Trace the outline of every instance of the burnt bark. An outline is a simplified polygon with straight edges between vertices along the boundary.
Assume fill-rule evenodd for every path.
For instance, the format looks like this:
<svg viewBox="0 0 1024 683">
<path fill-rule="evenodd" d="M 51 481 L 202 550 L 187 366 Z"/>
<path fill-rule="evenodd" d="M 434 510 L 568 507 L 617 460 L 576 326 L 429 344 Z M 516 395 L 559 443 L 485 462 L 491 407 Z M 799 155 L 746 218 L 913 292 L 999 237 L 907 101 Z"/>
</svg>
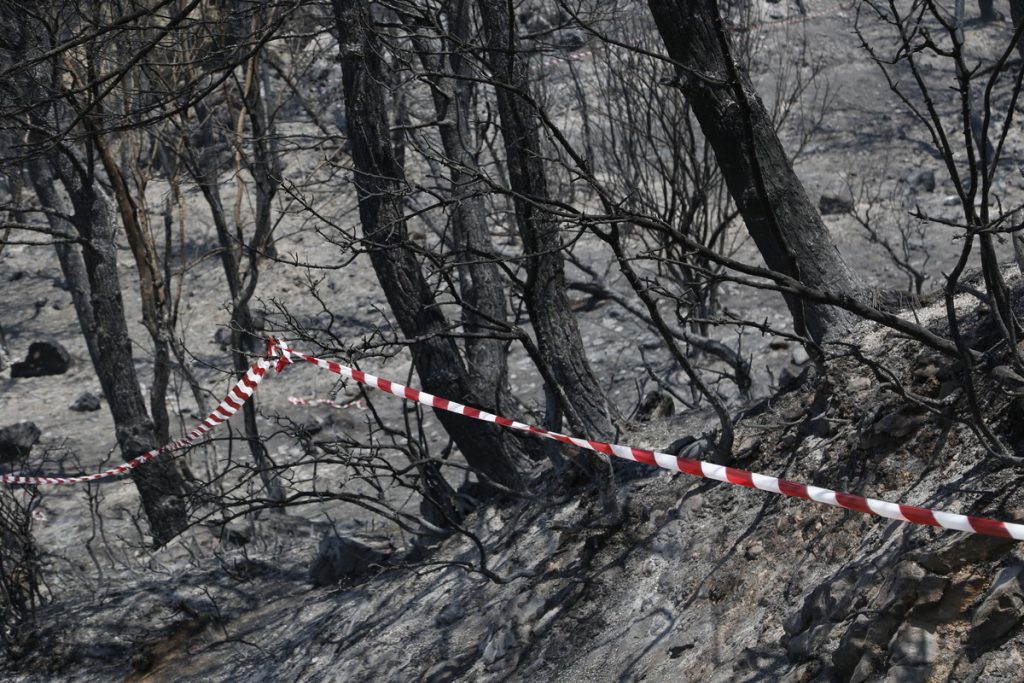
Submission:
<svg viewBox="0 0 1024 683">
<path fill-rule="evenodd" d="M 417 373 L 426 391 L 472 405 L 482 404 L 450 333 L 451 325 L 440 310 L 410 245 L 401 197 L 406 188 L 404 172 L 395 156 L 386 113 L 383 68 L 378 41 L 370 24 L 369 8 L 365 0 L 332 0 L 338 34 L 345 103 L 359 205 L 360 219 L 371 262 L 393 313 L 409 344 Z M 462 452 L 470 466 L 481 475 L 507 487 L 519 486 L 519 474 L 493 427 L 444 411 L 436 411 L 439 420 Z"/>
<path fill-rule="evenodd" d="M 125 317 L 116 259 L 115 229 L 110 200 L 99 186 L 65 164 L 54 154 L 46 160 L 36 158 L 29 161 L 29 175 L 54 229 L 80 236 L 83 247 L 64 245 L 58 247 L 58 255 L 88 347 L 92 362 L 111 411 L 117 440 L 124 459 L 129 460 L 160 445 L 153 422 L 149 418 L 136 373 Z M 132 477 L 139 492 L 155 544 L 161 546 L 188 526 L 185 502 L 187 491 L 184 481 L 171 459 L 159 459 L 132 471 Z M 64 194 L 56 187 L 58 178 Z M 70 222 L 61 216 L 71 216 Z"/>
<path fill-rule="evenodd" d="M 828 294 L 856 295 L 859 284 L 841 257 L 820 216 L 795 173 L 764 106 L 746 74 L 734 63 L 715 0 L 649 0 L 649 5 L 669 55 L 679 64 L 678 83 L 687 97 L 704 135 L 712 147 L 730 192 L 736 202 L 745 224 L 768 267 Z M 854 317 L 840 309 L 787 296 L 787 302 L 797 331 L 819 341 L 843 335 L 854 322 Z"/>
<path fill-rule="evenodd" d="M 249 244 L 242 244 L 231 232 L 219 185 L 217 149 L 220 141 L 214 133 L 212 112 L 201 106 L 196 107 L 198 126 L 194 136 L 195 144 L 189 147 L 186 167 L 199 187 L 210 210 L 220 248 L 219 253 L 231 300 L 231 317 L 230 321 L 232 366 L 237 378 L 241 378 L 249 368 L 248 352 L 258 353 L 260 348 L 250 304 L 258 281 L 259 255 L 269 242 L 272 224 L 271 202 L 276 189 L 276 155 L 269 145 L 265 113 L 260 93 L 247 93 L 245 104 L 253 121 L 253 147 L 254 161 L 251 166 L 256 188 L 256 227 Z M 285 493 L 260 434 L 256 420 L 257 400 L 255 395 L 242 406 L 243 429 L 248 447 L 269 499 L 278 502 L 284 500 Z M 251 73 L 249 87 L 259 90 L 259 85 L 253 82 Z M 247 268 L 242 268 L 243 259 L 248 254 Z M 203 150 L 197 155 L 193 148 Z"/>
<path fill-rule="evenodd" d="M 451 0 L 446 4 L 449 36 L 430 40 L 427 26 L 413 25 L 410 34 L 430 85 L 442 147 L 447 163 L 452 194 L 451 221 L 460 292 L 463 307 L 462 316 L 468 369 L 476 392 L 490 398 L 498 412 L 511 403 L 507 386 L 507 341 L 493 336 L 496 332 L 507 332 L 507 314 L 505 282 L 488 229 L 483 185 L 473 150 L 472 107 L 475 83 L 471 78 L 471 66 L 461 53 L 461 46 L 469 42 L 471 35 L 471 0 Z"/>
<path fill-rule="evenodd" d="M 559 223 L 541 207 L 551 196 L 541 148 L 539 117 L 529 96 L 530 88 L 526 62 L 517 45 L 516 25 L 505 0 L 478 0 L 487 49 L 486 55 L 494 82 L 518 231 L 524 243 L 527 269 L 524 298 L 541 357 L 569 403 L 564 407 L 573 430 L 594 438 L 610 438 L 614 431 L 604 393 L 588 363 L 576 319 L 570 309 L 567 295 Z M 552 390 L 546 386 L 549 398 L 549 415 L 556 416 L 558 411 L 553 409 Z"/>
<path fill-rule="evenodd" d="M 1024 25 L 1024 0 L 1009 0 L 1012 23 L 1016 32 L 1017 39 L 1016 42 L 1016 48 L 1022 59 L 1024 59 L 1024 32 L 1021 31 L 1021 26 Z"/>
</svg>

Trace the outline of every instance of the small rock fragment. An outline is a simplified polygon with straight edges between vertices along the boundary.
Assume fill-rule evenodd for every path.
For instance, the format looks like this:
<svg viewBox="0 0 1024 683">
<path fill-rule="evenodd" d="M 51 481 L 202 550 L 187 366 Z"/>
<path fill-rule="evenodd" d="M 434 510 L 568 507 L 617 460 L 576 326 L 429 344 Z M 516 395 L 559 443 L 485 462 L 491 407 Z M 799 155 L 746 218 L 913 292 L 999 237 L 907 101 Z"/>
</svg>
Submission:
<svg viewBox="0 0 1024 683">
<path fill-rule="evenodd" d="M 370 567 L 383 564 L 386 560 L 386 555 L 358 541 L 331 534 L 324 537 L 320 542 L 318 552 L 310 565 L 309 576 L 311 583 L 315 586 L 327 586 L 342 580 L 355 578 L 365 573 Z"/>
<path fill-rule="evenodd" d="M 452 602 L 443 608 L 435 617 L 434 621 L 437 626 L 442 627 L 449 626 L 463 619 L 465 615 L 465 610 L 461 603 L 457 602 Z"/>
<path fill-rule="evenodd" d="M 910 189 L 914 192 L 924 192 L 928 193 L 933 192 L 936 188 L 936 181 L 934 172 L 930 170 L 922 170 L 918 169 L 908 174 L 906 181 Z"/>
<path fill-rule="evenodd" d="M 86 391 L 81 394 L 71 403 L 69 407 L 72 411 L 81 412 L 88 412 L 100 410 L 100 398 L 91 392 Z"/>
<path fill-rule="evenodd" d="M 936 634 L 923 627 L 905 623 L 893 637 L 888 648 L 892 661 L 900 664 L 915 665 L 929 664 L 935 661 L 938 651 Z"/>
<path fill-rule="evenodd" d="M 1003 569 L 996 577 L 991 588 L 975 612 L 972 622 L 972 627 L 969 638 L 973 643 L 983 643 L 1002 637 L 1015 627 L 1024 617 L 1024 586 L 1022 586 L 1022 565 L 1015 565 Z"/>
<path fill-rule="evenodd" d="M 675 411 L 674 402 L 672 398 L 669 394 L 656 390 L 647 393 L 643 398 L 637 410 L 636 419 L 641 422 L 647 422 L 653 419 L 664 418 L 673 415 Z"/>
<path fill-rule="evenodd" d="M 822 215 L 834 215 L 851 213 L 854 209 L 854 204 L 852 200 L 848 198 L 831 195 L 821 195 L 819 202 L 819 210 Z"/>
<path fill-rule="evenodd" d="M 999 365 L 992 369 L 991 373 L 1002 386 L 1008 391 L 1016 395 L 1024 395 L 1024 378 L 1007 365 Z"/>
</svg>

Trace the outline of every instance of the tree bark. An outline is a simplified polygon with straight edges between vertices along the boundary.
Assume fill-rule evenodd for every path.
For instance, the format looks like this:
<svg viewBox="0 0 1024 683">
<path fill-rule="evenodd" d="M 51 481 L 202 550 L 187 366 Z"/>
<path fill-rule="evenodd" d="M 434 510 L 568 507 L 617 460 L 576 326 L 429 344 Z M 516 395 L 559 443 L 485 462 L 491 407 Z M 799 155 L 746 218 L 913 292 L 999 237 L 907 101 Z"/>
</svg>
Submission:
<svg viewBox="0 0 1024 683">
<path fill-rule="evenodd" d="M 1015 31 L 1020 31 L 1023 23 L 1024 25 L 1024 0 L 1009 0 L 1012 21 Z M 1024 32 L 1017 34 L 1016 48 L 1022 59 L 1024 59 Z"/>
<path fill-rule="evenodd" d="M 551 198 L 540 146 L 540 120 L 528 98 L 530 90 L 526 63 L 518 49 L 514 19 L 505 0 L 478 0 L 487 48 L 487 58 L 495 84 L 495 88 L 518 230 L 522 238 L 527 259 L 527 277 L 524 290 L 526 307 L 536 335 L 538 351 L 568 400 L 573 431 L 581 431 L 590 438 L 610 438 L 614 432 L 604 392 L 589 366 L 576 320 L 570 309 L 566 289 L 559 223 L 537 205 Z"/>
<path fill-rule="evenodd" d="M 117 440 L 125 461 L 161 445 L 148 415 L 136 373 L 125 317 L 116 259 L 115 231 L 110 200 L 94 182 L 86 183 L 74 169 L 62 167 L 59 159 L 52 155 L 47 162 L 37 158 L 29 161 L 29 174 L 43 206 L 50 210 L 48 217 L 56 230 L 79 234 L 84 245 L 81 249 L 64 245 L 58 248 L 58 254 L 88 346 L 91 358 L 112 414 Z M 159 459 L 132 471 L 156 546 L 163 545 L 188 526 L 185 503 L 186 487 L 171 459 Z M 56 175 L 70 200 L 71 207 L 54 184 Z M 73 215 L 70 223 L 59 216 Z"/>
<path fill-rule="evenodd" d="M 817 211 L 795 173 L 764 106 L 748 78 L 733 62 L 715 0 L 649 0 L 649 5 L 669 55 L 679 64 L 680 86 L 687 97 L 704 134 L 713 149 L 728 186 L 750 234 L 769 268 L 830 294 L 857 294 L 859 284 L 841 257 Z M 802 301 L 792 296 L 786 298 L 798 332 L 819 341 L 843 335 L 854 322 L 853 316 L 837 308 Z"/>
<path fill-rule="evenodd" d="M 265 140 L 254 141 L 253 148 L 257 159 L 252 165 L 257 188 L 256 228 L 249 245 L 242 244 L 232 235 L 220 191 L 216 148 L 219 141 L 213 130 L 212 112 L 201 106 L 196 106 L 196 114 L 198 122 L 194 145 L 189 146 L 186 167 L 199 187 L 210 210 L 220 248 L 220 257 L 231 300 L 230 340 L 232 364 L 237 378 L 241 378 L 250 367 L 246 351 L 259 352 L 252 312 L 249 304 L 258 282 L 258 261 L 262 246 L 268 243 L 271 224 L 271 200 L 277 184 L 272 181 L 271 169 L 275 168 Z M 242 406 L 243 429 L 248 447 L 269 499 L 278 502 L 284 500 L 285 493 L 260 434 L 256 418 L 257 400 L 254 396 Z M 258 138 L 264 137 L 265 127 L 261 113 L 257 111 L 253 135 Z M 262 99 L 258 96 L 246 98 L 246 107 L 262 108 Z M 249 255 L 247 269 L 242 270 L 242 256 Z M 253 83 L 251 73 L 250 88 L 259 88 L 259 83 Z M 197 155 L 194 148 L 201 150 Z"/>
<path fill-rule="evenodd" d="M 477 160 L 472 150 L 474 135 L 471 126 L 471 110 L 476 83 L 467 76 L 472 76 L 470 65 L 460 53 L 460 46 L 468 43 L 471 37 L 471 0 L 451 0 L 446 4 L 449 36 L 430 41 L 426 26 L 411 26 L 410 35 L 429 82 L 453 198 L 451 220 L 463 310 L 462 315 L 468 369 L 476 392 L 491 399 L 498 413 L 511 404 L 507 378 L 507 341 L 487 336 L 503 330 L 507 322 L 505 282 L 487 226 L 486 213 L 483 197 L 484 188 L 477 169 Z"/>
<path fill-rule="evenodd" d="M 354 179 L 358 194 L 360 218 L 372 265 L 401 330 L 409 341 L 414 364 L 426 391 L 472 405 L 481 403 L 450 333 L 451 326 L 442 313 L 410 247 L 401 196 L 406 187 L 404 173 L 395 156 L 386 114 L 383 69 L 378 40 L 372 29 L 366 0 L 332 0 L 338 34 L 345 103 L 354 167 Z M 519 487 L 519 474 L 492 427 L 445 411 L 436 411 L 439 420 L 456 443 L 471 467 L 485 477 L 505 486 Z"/>
</svg>

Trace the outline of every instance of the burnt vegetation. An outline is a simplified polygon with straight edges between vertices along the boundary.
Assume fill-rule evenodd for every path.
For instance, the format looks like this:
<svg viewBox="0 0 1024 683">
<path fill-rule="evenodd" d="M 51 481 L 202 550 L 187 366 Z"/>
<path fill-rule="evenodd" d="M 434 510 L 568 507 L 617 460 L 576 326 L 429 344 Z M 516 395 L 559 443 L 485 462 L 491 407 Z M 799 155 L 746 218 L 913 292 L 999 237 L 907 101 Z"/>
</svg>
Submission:
<svg viewBox="0 0 1024 683">
<path fill-rule="evenodd" d="M 727 0 L 440 0 L 0 2 L 0 393 L 3 473 L 88 473 L 163 445 L 202 420 L 265 349 L 265 337 L 514 420 L 589 439 L 623 443 L 930 507 L 1024 522 L 1024 326 L 1024 134 L 1024 4 L 862 0 L 843 6 Z M 606 657 L 607 680 L 662 676 L 659 661 L 704 680 L 720 656 L 673 634 L 736 618 L 727 596 L 778 586 L 747 618 L 766 624 L 729 663 L 735 676 L 851 681 L 890 675 L 968 679 L 1020 644 L 1024 589 L 1020 551 L 1011 543 L 964 540 L 665 475 L 645 465 L 565 446 L 398 399 L 296 364 L 271 377 L 235 418 L 198 445 L 135 470 L 129 480 L 70 489 L 0 488 L 0 675 L 15 677 L 232 678 L 231 658 L 277 661 L 281 678 L 319 680 L 290 654 L 358 662 L 375 635 L 409 633 L 421 663 L 369 658 L 352 678 L 559 678 L 570 669 L 558 643 L 599 635 L 613 618 L 616 572 L 639 571 L 655 596 L 690 538 L 698 575 L 664 612 L 638 595 L 646 650 Z M 61 362 L 29 375 L 8 369 L 42 336 Z M 450 597 L 425 623 L 466 647 L 416 634 L 417 613 L 436 594 Z M 300 591 L 307 612 L 288 636 L 286 602 Z M 739 562 L 764 563 L 761 588 L 746 588 Z M 779 569 L 791 545 L 803 548 L 808 566 Z M 842 59 L 865 66 L 844 82 L 835 74 Z M 507 625 L 473 621 L 488 610 L 507 611 Z"/>
</svg>

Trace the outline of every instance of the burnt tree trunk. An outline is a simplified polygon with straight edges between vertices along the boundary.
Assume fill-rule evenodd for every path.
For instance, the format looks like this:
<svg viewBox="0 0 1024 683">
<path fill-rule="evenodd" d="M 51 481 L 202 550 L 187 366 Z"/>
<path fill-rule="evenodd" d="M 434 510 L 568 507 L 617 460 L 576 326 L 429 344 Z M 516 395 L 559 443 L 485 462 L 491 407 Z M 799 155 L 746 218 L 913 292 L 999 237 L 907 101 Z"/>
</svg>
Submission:
<svg viewBox="0 0 1024 683">
<path fill-rule="evenodd" d="M 429 392 L 471 405 L 480 405 L 480 396 L 474 391 L 469 375 L 450 334 L 451 325 L 440 310 L 410 245 L 401 197 L 406 188 L 403 170 L 395 157 L 385 107 L 384 78 L 379 42 L 370 24 L 369 9 L 365 0 L 332 0 L 338 34 L 345 103 L 362 228 L 372 264 L 397 322 L 410 344 L 414 365 L 425 389 Z M 437 416 L 472 468 L 485 477 L 505 486 L 519 487 L 519 474 L 493 427 L 446 411 L 437 411 Z"/>
<path fill-rule="evenodd" d="M 831 294 L 856 294 L 859 284 L 840 256 L 820 216 L 795 173 L 764 106 L 748 78 L 733 61 L 715 0 L 649 0 L 649 5 L 668 53 L 679 65 L 679 81 L 704 134 L 713 149 L 729 189 L 739 209 L 750 234 L 769 268 L 797 279 L 809 286 Z M 837 308 L 786 297 L 797 331 L 818 341 L 844 334 L 854 322 L 853 316 Z"/>
<path fill-rule="evenodd" d="M 507 340 L 488 335 L 507 333 L 507 314 L 505 282 L 488 229 L 483 183 L 480 179 L 474 152 L 471 110 L 475 86 L 471 66 L 460 52 L 460 45 L 468 44 L 471 36 L 471 0 L 452 0 L 446 4 L 449 36 L 434 40 L 428 39 L 430 26 L 412 25 L 410 35 L 429 82 L 443 151 L 447 160 L 452 196 L 451 220 L 463 310 L 462 316 L 468 369 L 476 392 L 489 398 L 499 414 L 510 405 L 507 377 Z"/>
<path fill-rule="evenodd" d="M 58 249 L 58 254 L 88 346 L 91 358 L 112 414 L 118 443 L 125 461 L 161 445 L 148 414 L 136 373 L 125 317 L 116 259 L 115 229 L 110 201 L 93 179 L 84 178 L 75 170 L 51 155 L 50 160 L 32 159 L 29 165 L 30 178 L 55 230 L 75 234 L 82 239 L 82 248 L 65 245 Z M 164 457 L 132 471 L 155 543 L 161 546 L 186 528 L 188 523 L 185 503 L 186 485 L 170 459 Z M 70 201 L 70 207 L 56 186 L 57 177 Z M 71 215 L 70 222 L 61 217 Z"/>
<path fill-rule="evenodd" d="M 486 54 L 494 82 L 518 229 L 524 244 L 527 268 L 524 296 L 528 313 L 536 334 L 539 353 L 568 403 L 565 407 L 573 429 L 591 438 L 610 438 L 614 431 L 604 393 L 588 363 L 576 319 L 570 309 L 566 289 L 559 222 L 537 205 L 551 199 L 540 143 L 540 119 L 529 97 L 530 90 L 526 63 L 518 49 L 514 19 L 505 0 L 478 0 L 487 48 Z M 558 420 L 553 387 L 545 387 L 549 397 L 549 417 Z"/>
<path fill-rule="evenodd" d="M 197 104 L 196 115 L 198 122 L 193 144 L 187 150 L 186 167 L 199 187 L 210 210 L 220 248 L 219 254 L 231 298 L 230 337 L 232 365 L 238 379 L 248 370 L 249 361 L 246 351 L 259 352 L 260 348 L 249 303 L 254 293 L 258 278 L 258 262 L 260 247 L 268 242 L 271 223 L 270 203 L 275 186 L 271 181 L 269 160 L 260 158 L 254 165 L 253 173 L 257 186 L 257 228 L 248 250 L 249 260 L 247 270 L 242 269 L 243 245 L 232 235 L 220 190 L 216 148 L 221 141 L 214 133 L 212 112 Z M 242 406 L 243 428 L 247 444 L 269 499 L 276 502 L 284 501 L 285 493 L 259 432 L 256 416 L 257 400 L 255 395 Z M 267 141 L 256 141 L 253 147 L 258 158 L 262 156 Z M 257 96 L 247 101 L 246 106 L 261 106 L 261 99 Z M 264 127 L 258 122 L 254 127 L 254 136 L 261 137 Z M 193 148 L 201 150 L 197 155 Z"/>
</svg>

